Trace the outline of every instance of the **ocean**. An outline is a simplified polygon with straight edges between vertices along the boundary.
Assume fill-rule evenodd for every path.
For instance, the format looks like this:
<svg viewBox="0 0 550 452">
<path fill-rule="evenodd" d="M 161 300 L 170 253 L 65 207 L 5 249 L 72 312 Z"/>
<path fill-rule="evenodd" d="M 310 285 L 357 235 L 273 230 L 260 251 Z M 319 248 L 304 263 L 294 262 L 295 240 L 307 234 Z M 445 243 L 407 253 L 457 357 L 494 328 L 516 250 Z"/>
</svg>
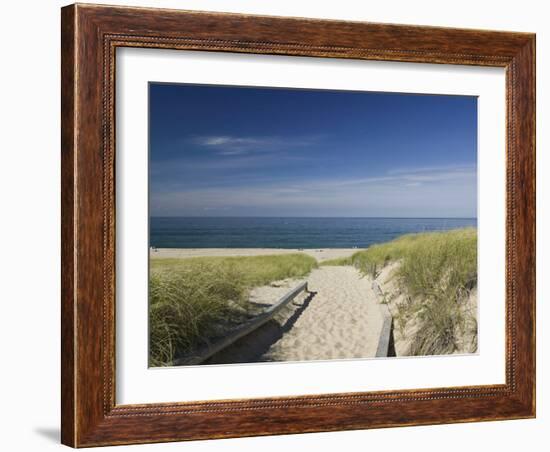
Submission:
<svg viewBox="0 0 550 452">
<path fill-rule="evenodd" d="M 150 217 L 150 245 L 159 248 L 328 248 L 364 248 L 373 244 L 386 242 L 404 234 L 421 232 L 446 230 L 470 226 L 477 227 L 477 219 L 473 218 L 331 218 L 277 217 Z"/>
</svg>

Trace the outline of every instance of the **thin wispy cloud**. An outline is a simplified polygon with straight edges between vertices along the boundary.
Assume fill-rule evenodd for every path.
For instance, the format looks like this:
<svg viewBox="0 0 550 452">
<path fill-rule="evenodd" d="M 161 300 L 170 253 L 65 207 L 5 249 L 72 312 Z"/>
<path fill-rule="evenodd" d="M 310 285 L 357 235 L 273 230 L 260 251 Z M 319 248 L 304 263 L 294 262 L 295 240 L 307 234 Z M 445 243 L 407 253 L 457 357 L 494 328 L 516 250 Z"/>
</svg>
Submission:
<svg viewBox="0 0 550 452">
<path fill-rule="evenodd" d="M 402 171 L 395 175 L 390 171 L 383 176 L 353 179 L 322 178 L 305 180 L 291 179 L 268 183 L 243 184 L 226 187 L 210 187 L 168 191 L 152 197 L 152 206 L 160 213 L 182 208 L 187 215 L 215 214 L 222 215 L 261 212 L 268 214 L 272 212 L 282 212 L 286 215 L 317 215 L 321 212 L 353 212 L 360 216 L 388 216 L 394 208 L 409 214 L 412 209 L 426 215 L 430 215 L 430 211 L 435 208 L 449 216 L 475 216 L 475 208 L 472 208 L 471 198 L 476 196 L 476 175 L 474 166 L 469 169 L 457 166 L 455 170 L 451 167 L 437 171 L 432 168 L 426 168 L 420 171 L 413 167 L 409 173 Z"/>
<path fill-rule="evenodd" d="M 450 171 L 454 172 L 458 172 L 464 170 L 466 171 L 475 170 L 475 166 L 471 163 L 466 164 L 458 164 L 440 165 L 434 166 L 404 167 L 399 167 L 390 169 L 386 172 L 391 175 L 407 174 L 422 173 L 436 173 Z"/>
<path fill-rule="evenodd" d="M 332 179 L 328 178 L 317 182 L 324 187 L 339 187 L 381 184 L 379 185 L 396 184 L 410 186 L 419 186 L 426 183 L 442 181 L 471 180 L 476 178 L 476 170 L 475 166 L 456 165 L 456 166 L 416 168 L 412 167 L 407 170 L 403 168 L 398 171 L 389 170 L 384 174 L 380 176 L 374 176 L 362 178 L 350 178 Z"/>
<path fill-rule="evenodd" d="M 195 137 L 190 140 L 193 144 L 213 150 L 219 155 L 228 156 L 236 156 L 243 155 L 255 152 L 265 152 L 279 149 L 283 150 L 296 147 L 309 146 L 313 144 L 317 141 L 317 137 L 308 136 L 302 137 L 256 136 L 234 136 L 212 135 L 210 136 L 203 136 Z"/>
</svg>

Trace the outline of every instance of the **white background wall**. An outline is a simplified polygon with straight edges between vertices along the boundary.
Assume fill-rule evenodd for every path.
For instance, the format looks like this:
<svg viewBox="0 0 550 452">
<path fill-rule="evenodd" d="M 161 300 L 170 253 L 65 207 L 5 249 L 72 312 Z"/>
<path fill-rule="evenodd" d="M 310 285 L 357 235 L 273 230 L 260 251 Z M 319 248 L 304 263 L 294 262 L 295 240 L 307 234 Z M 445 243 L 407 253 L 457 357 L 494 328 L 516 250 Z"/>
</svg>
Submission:
<svg viewBox="0 0 550 452">
<path fill-rule="evenodd" d="M 59 201 L 60 195 L 59 124 L 59 51 L 60 1 L 29 0 L 6 2 L 2 5 L 0 95 L 1 163 L 0 167 L 1 221 L 0 275 L 2 275 L 0 344 L 2 369 L 0 376 L 0 448 L 10 451 L 41 451 L 59 449 L 59 386 L 60 248 Z M 536 420 L 531 420 L 390 429 L 182 443 L 121 447 L 115 450 L 263 451 L 313 449 L 346 451 L 406 448 L 410 451 L 457 451 L 485 449 L 508 451 L 523 449 L 537 451 L 548 450 L 542 438 L 550 429 L 548 363 L 548 353 L 544 356 L 549 340 L 542 327 L 548 327 L 550 309 L 543 304 L 550 285 L 544 274 L 549 270 L 543 255 L 548 255 L 550 242 L 544 231 L 550 230 L 549 203 L 549 156 L 547 151 L 549 132 L 542 126 L 549 123 L 550 35 L 547 24 L 550 17 L 543 1 L 405 1 L 359 2 L 351 0 L 319 1 L 278 0 L 269 2 L 236 0 L 170 1 L 115 0 L 119 4 L 280 15 L 537 32 L 537 60 L 538 230 L 538 415 Z"/>
</svg>

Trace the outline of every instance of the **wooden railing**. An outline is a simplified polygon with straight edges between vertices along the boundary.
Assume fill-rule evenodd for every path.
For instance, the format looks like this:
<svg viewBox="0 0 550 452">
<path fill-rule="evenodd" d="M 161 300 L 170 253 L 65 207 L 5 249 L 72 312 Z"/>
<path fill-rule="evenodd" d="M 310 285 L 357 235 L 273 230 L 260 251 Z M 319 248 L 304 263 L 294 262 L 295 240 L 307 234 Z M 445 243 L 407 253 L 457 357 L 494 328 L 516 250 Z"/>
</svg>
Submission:
<svg viewBox="0 0 550 452">
<path fill-rule="evenodd" d="M 308 291 L 307 281 L 300 284 L 282 297 L 273 305 L 261 314 L 255 318 L 216 343 L 203 347 L 191 355 L 174 360 L 173 366 L 188 365 L 195 365 L 200 364 L 234 343 L 238 340 L 256 330 L 271 319 L 287 305 L 298 295 L 304 291 Z"/>
<path fill-rule="evenodd" d="M 213 344 L 202 347 L 192 354 L 173 361 L 172 365 L 176 366 L 187 365 L 197 365 L 204 362 L 213 356 L 259 328 L 271 319 L 294 299 L 303 291 L 308 292 L 307 281 L 300 284 L 282 297 L 273 305 L 261 314 L 234 331 L 226 337 Z M 393 342 L 393 318 L 387 306 L 383 301 L 383 294 L 377 282 L 373 280 L 372 287 L 378 299 L 383 318 L 383 323 L 378 342 L 376 353 L 375 357 L 382 357 L 395 356 L 395 352 Z"/>
</svg>

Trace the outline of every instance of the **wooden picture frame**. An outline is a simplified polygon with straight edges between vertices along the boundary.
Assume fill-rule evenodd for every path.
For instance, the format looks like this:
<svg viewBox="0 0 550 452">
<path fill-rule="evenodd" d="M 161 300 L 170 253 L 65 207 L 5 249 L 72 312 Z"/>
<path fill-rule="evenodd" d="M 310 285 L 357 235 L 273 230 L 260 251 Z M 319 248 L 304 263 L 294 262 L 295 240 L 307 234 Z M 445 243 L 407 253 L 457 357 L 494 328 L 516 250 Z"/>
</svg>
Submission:
<svg viewBox="0 0 550 452">
<path fill-rule="evenodd" d="M 527 418 L 535 417 L 535 38 L 534 34 L 229 14 L 75 4 L 62 8 L 62 383 L 62 443 L 75 447 L 186 440 L 463 422 Z M 115 404 L 115 105 L 115 50 L 119 47 L 139 47 L 356 59 L 503 67 L 506 71 L 506 384 L 499 385 L 318 395 L 308 396 L 134 405 Z"/>
</svg>

